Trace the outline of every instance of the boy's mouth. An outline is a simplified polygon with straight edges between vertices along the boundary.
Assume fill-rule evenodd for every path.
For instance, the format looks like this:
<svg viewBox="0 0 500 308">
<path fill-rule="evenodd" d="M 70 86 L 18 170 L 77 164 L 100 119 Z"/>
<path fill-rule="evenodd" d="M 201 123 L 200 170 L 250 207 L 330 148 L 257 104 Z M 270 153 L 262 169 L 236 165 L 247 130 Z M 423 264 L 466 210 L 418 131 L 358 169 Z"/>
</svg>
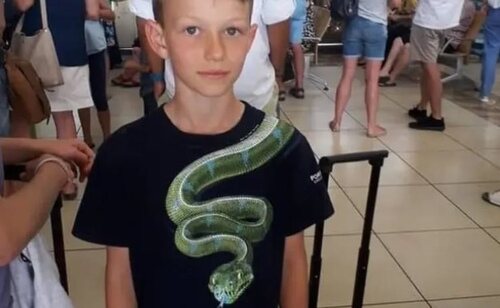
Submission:
<svg viewBox="0 0 500 308">
<path fill-rule="evenodd" d="M 198 71 L 197 74 L 203 77 L 214 79 L 220 79 L 226 77 L 229 73 L 229 71 L 219 70 L 209 70 L 205 71 Z"/>
</svg>

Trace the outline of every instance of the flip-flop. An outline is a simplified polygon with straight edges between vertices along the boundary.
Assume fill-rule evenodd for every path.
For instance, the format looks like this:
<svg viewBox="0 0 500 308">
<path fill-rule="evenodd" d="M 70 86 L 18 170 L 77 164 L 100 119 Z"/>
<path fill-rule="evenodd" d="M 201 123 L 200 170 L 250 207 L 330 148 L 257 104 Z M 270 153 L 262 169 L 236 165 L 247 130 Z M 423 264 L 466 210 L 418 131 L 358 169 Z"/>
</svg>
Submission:
<svg viewBox="0 0 500 308">
<path fill-rule="evenodd" d="M 378 82 L 379 84 L 381 83 L 385 83 L 389 81 L 390 79 L 390 77 L 388 76 L 381 76 L 378 78 Z"/>
<path fill-rule="evenodd" d="M 382 87 L 395 87 L 397 84 L 395 82 L 391 82 L 387 80 L 388 81 L 382 82 L 379 81 L 379 86 Z"/>
<path fill-rule="evenodd" d="M 284 90 L 280 90 L 278 94 L 278 100 L 280 101 L 284 101 L 286 98 L 286 92 Z"/>
<path fill-rule="evenodd" d="M 295 87 L 290 89 L 289 94 L 293 96 L 298 99 L 304 99 L 305 95 L 304 90 L 303 88 L 295 88 Z"/>
</svg>

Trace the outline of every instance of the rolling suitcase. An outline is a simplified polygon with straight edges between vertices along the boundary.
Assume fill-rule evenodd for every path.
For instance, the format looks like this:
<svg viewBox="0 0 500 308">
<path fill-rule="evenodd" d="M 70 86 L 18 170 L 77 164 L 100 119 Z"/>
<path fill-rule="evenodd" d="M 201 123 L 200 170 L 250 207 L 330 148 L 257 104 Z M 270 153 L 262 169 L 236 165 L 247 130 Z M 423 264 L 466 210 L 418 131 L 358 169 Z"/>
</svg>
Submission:
<svg viewBox="0 0 500 308">
<path fill-rule="evenodd" d="M 362 234 L 361 245 L 359 249 L 352 305 L 353 308 L 362 308 L 364 295 L 370 250 L 369 248 L 375 209 L 376 200 L 381 169 L 384 161 L 388 156 L 388 151 L 384 150 L 383 151 L 363 152 L 322 157 L 319 163 L 321 172 L 326 186 L 328 187 L 329 178 L 335 164 L 365 161 L 368 161 L 372 167 L 370 179 L 367 203 Z M 310 265 L 309 296 L 309 308 L 317 308 L 322 262 L 322 256 L 321 258 L 324 229 L 324 222 L 316 224 L 315 229 L 313 249 Z"/>
</svg>

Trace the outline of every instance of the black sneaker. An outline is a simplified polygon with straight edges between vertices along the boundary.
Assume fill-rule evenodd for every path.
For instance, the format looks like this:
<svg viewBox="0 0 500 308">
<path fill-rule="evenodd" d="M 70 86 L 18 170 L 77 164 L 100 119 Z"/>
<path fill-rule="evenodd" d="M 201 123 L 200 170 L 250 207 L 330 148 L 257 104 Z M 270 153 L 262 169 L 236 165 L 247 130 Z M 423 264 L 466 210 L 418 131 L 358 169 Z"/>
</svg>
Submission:
<svg viewBox="0 0 500 308">
<path fill-rule="evenodd" d="M 413 129 L 422 130 L 443 131 L 445 130 L 445 127 L 444 118 L 440 119 L 436 119 L 431 116 L 433 115 L 430 115 L 430 116 L 418 119 L 417 122 L 415 122 L 409 123 L 409 127 Z"/>
<path fill-rule="evenodd" d="M 417 120 L 421 118 L 423 118 L 427 117 L 427 113 L 426 109 L 419 109 L 418 106 L 415 106 L 415 107 L 409 110 L 408 113 L 409 116 Z"/>
</svg>

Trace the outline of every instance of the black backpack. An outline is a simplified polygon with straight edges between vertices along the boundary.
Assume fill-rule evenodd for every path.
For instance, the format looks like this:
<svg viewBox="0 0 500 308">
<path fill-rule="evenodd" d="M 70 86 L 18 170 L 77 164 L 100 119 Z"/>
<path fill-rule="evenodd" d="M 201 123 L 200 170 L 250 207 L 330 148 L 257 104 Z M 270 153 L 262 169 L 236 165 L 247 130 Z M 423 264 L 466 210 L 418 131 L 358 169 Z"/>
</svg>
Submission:
<svg viewBox="0 0 500 308">
<path fill-rule="evenodd" d="M 330 10 L 332 19 L 337 20 L 341 20 L 350 18 L 356 16 L 358 12 L 358 8 L 359 0 L 332 0 Z"/>
</svg>

